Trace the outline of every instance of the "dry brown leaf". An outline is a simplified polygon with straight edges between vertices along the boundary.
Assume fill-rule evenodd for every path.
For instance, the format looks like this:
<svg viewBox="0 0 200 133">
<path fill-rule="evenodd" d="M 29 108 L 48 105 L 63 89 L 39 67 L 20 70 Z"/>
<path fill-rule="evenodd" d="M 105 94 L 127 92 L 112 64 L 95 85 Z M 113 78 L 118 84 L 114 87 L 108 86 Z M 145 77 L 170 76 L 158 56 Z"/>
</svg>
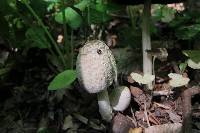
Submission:
<svg viewBox="0 0 200 133">
<path fill-rule="evenodd" d="M 144 133 L 181 133 L 182 124 L 180 123 L 175 123 L 171 124 L 167 124 L 159 125 L 151 126 L 147 128 L 145 128 Z"/>
<path fill-rule="evenodd" d="M 137 128 L 131 128 L 129 129 L 129 133 L 142 133 L 142 131 L 143 131 L 141 127 Z"/>
</svg>

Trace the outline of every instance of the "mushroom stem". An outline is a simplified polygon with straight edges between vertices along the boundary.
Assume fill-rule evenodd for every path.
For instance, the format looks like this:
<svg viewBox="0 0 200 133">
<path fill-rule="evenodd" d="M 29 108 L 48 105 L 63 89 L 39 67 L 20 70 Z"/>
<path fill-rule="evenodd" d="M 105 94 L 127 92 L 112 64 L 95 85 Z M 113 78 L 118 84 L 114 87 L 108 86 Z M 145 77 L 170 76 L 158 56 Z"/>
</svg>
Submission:
<svg viewBox="0 0 200 133">
<path fill-rule="evenodd" d="M 151 0 L 144 0 L 143 18 L 142 29 L 142 40 L 143 56 L 143 72 L 144 74 L 148 74 L 152 75 L 152 57 L 145 51 L 147 50 L 151 50 L 151 44 L 150 29 L 150 25 L 151 9 Z M 148 84 L 148 87 L 151 91 L 153 87 L 152 82 Z"/>
<path fill-rule="evenodd" d="M 107 90 L 108 89 L 106 89 L 102 91 L 97 94 L 99 109 L 100 115 L 101 113 L 102 118 L 108 122 L 110 122 L 112 118 L 112 108 L 110 104 L 109 96 Z"/>
</svg>

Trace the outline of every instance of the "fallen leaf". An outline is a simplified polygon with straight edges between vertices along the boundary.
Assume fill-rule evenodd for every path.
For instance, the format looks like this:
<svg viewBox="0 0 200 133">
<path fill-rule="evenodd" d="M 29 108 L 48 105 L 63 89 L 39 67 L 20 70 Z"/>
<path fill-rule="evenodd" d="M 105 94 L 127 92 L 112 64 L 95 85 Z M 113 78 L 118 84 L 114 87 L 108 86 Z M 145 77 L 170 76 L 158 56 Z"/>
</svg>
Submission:
<svg viewBox="0 0 200 133">
<path fill-rule="evenodd" d="M 144 133 L 181 133 L 182 124 L 178 123 L 175 123 L 171 124 L 167 124 L 159 125 L 151 126 L 147 128 L 145 128 Z"/>
<path fill-rule="evenodd" d="M 174 113 L 170 110 L 166 110 L 166 111 L 168 114 L 170 118 L 170 120 L 174 122 L 175 123 L 177 123 L 182 122 L 181 118 L 182 117 Z"/>
</svg>

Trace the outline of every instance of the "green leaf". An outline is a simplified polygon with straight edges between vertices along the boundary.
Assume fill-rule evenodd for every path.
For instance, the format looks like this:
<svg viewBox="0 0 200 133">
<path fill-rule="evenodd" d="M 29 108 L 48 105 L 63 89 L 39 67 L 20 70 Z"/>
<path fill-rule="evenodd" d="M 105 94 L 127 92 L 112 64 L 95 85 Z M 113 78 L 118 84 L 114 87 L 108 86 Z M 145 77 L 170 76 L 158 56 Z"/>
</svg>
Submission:
<svg viewBox="0 0 200 133">
<path fill-rule="evenodd" d="M 79 9 L 80 11 L 84 11 L 87 6 L 89 6 L 90 2 L 89 0 L 82 0 L 82 1 L 75 5 L 73 6 Z"/>
<path fill-rule="evenodd" d="M 179 39 L 188 40 L 194 38 L 200 31 L 200 24 L 193 24 L 195 25 L 185 26 L 181 27 L 177 29 L 175 34 Z"/>
<path fill-rule="evenodd" d="M 1 68 L 0 71 L 0 76 L 5 74 L 9 72 L 11 68 Z"/>
<path fill-rule="evenodd" d="M 82 19 L 80 15 L 73 9 L 70 7 L 69 7 L 65 9 L 65 15 L 67 24 L 73 29 L 75 29 L 79 28 L 82 23 Z M 60 12 L 58 12 L 55 16 L 55 21 L 61 24 L 65 23 L 64 22 L 63 19 L 63 15 L 61 10 Z"/>
<path fill-rule="evenodd" d="M 33 27 L 29 28 L 26 32 L 25 35 L 27 39 L 27 41 L 31 42 L 30 43 L 30 46 L 28 47 L 35 47 L 42 48 L 46 48 L 50 47 L 50 45 L 45 35 L 45 33 L 43 29 L 39 27 Z"/>
<path fill-rule="evenodd" d="M 155 20 L 157 21 L 161 21 L 167 23 L 171 22 L 175 17 L 176 10 L 173 9 L 163 5 L 158 5 L 154 7 L 156 8 L 155 9 L 152 15 Z"/>
<path fill-rule="evenodd" d="M 96 6 L 96 10 L 100 12 L 105 13 L 107 10 L 107 5 L 102 3 L 97 3 Z"/>
<path fill-rule="evenodd" d="M 179 66 L 179 68 L 182 74 L 184 72 L 187 66 L 187 62 L 183 63 L 182 62 Z"/>
<path fill-rule="evenodd" d="M 168 23 L 174 19 L 176 11 L 170 8 L 166 7 L 164 7 L 162 11 L 162 16 L 161 21 L 167 23 Z"/>
<path fill-rule="evenodd" d="M 65 70 L 65 71 L 58 74 L 51 82 L 48 87 L 48 90 L 54 90 L 63 89 L 67 87 L 72 83 L 73 83 L 76 78 L 76 71 L 72 70 Z"/>
<path fill-rule="evenodd" d="M 184 50 L 183 53 L 185 55 L 191 59 L 193 61 L 197 63 L 199 63 L 200 61 L 200 50 Z"/>
<path fill-rule="evenodd" d="M 97 24 L 105 22 L 111 19 L 111 17 L 106 13 L 105 12 L 103 13 L 93 8 L 90 8 L 90 12 L 91 12 L 89 15 L 91 25 L 92 24 Z"/>
</svg>

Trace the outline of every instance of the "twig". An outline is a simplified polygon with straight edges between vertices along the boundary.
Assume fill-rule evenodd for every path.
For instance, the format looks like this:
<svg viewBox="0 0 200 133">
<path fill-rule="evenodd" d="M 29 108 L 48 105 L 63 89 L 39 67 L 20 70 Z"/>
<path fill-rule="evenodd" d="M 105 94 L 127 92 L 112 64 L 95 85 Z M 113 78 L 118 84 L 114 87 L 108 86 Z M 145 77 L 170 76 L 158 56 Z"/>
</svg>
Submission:
<svg viewBox="0 0 200 133">
<path fill-rule="evenodd" d="M 164 105 L 156 102 L 154 102 L 154 104 L 162 108 L 169 110 L 171 108 L 169 107 Z"/>
<path fill-rule="evenodd" d="M 149 127 L 150 127 L 150 123 L 148 117 L 147 111 L 146 108 L 146 100 L 144 103 L 144 115 L 145 115 L 148 126 Z"/>
<path fill-rule="evenodd" d="M 200 88 L 195 86 L 191 88 L 189 88 L 183 91 L 181 97 L 182 95 L 183 105 L 183 125 L 182 127 L 183 133 L 187 133 L 191 132 L 192 128 L 192 117 L 191 119 L 192 112 L 191 97 L 196 94 L 200 93 Z"/>
<path fill-rule="evenodd" d="M 190 88 L 184 87 L 180 88 L 183 90 L 181 94 L 183 106 L 183 121 L 182 132 L 184 133 L 188 133 L 192 132 L 192 117 L 191 119 L 192 110 L 191 99 L 192 95 L 194 95 L 200 93 L 200 89 L 199 87 L 195 87 L 195 86 Z M 180 74 L 180 71 L 178 67 L 175 62 L 172 62 L 173 67 L 175 72 L 179 74 Z"/>
<path fill-rule="evenodd" d="M 173 91 L 169 90 L 163 90 L 161 91 L 153 91 L 153 96 L 163 96 L 161 95 L 167 96 L 174 93 Z"/>
<path fill-rule="evenodd" d="M 149 111 L 148 111 L 150 118 L 151 118 L 155 121 L 157 125 L 160 125 L 161 124 L 159 120 Z"/>
<path fill-rule="evenodd" d="M 138 124 L 133 111 L 131 107 L 132 118 L 131 119 L 135 126 L 136 128 L 138 125 Z"/>
</svg>

